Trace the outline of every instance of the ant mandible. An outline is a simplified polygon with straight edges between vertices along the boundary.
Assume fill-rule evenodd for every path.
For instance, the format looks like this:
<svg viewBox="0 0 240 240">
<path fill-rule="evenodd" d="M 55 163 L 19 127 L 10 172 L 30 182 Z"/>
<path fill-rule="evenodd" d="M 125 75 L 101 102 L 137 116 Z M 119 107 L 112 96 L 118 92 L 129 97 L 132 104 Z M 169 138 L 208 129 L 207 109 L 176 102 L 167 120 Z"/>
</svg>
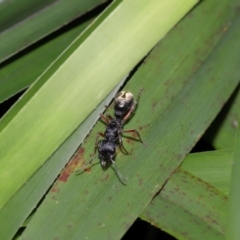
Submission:
<svg viewBox="0 0 240 240">
<path fill-rule="evenodd" d="M 136 107 L 143 89 L 141 88 L 138 94 L 136 102 L 132 93 L 128 91 L 122 91 L 117 94 L 114 99 L 114 114 L 115 118 L 108 114 L 107 113 L 105 117 L 102 113 L 100 116 L 101 120 L 106 124 L 106 129 L 104 133 L 100 132 L 97 133 L 97 137 L 95 142 L 94 155 L 98 148 L 98 155 L 102 169 L 107 170 L 112 164 L 112 166 L 120 180 L 124 184 L 126 184 L 126 180 L 124 179 L 115 163 L 114 159 L 116 155 L 116 147 L 119 146 L 121 150 L 124 154 L 130 154 L 125 148 L 122 141 L 122 133 L 136 133 L 140 142 L 143 142 L 138 131 L 135 129 L 127 130 L 123 130 L 123 126 L 125 123 L 131 116 Z M 80 169 L 76 171 L 77 174 L 82 172 L 87 165 L 92 165 L 93 159 L 92 159 Z M 100 136 L 104 138 L 103 140 L 99 140 Z"/>
</svg>

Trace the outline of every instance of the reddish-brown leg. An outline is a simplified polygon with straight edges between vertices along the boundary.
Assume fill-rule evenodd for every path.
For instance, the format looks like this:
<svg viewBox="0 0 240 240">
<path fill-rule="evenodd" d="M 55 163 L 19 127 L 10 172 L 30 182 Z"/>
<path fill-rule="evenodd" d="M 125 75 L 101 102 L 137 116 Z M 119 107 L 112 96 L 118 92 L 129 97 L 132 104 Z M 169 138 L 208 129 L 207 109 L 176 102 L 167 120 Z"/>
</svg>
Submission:
<svg viewBox="0 0 240 240">
<path fill-rule="evenodd" d="M 103 122 L 107 124 L 109 123 L 109 121 L 108 117 L 106 117 L 102 114 L 100 114 L 100 117 Z"/>
<path fill-rule="evenodd" d="M 138 131 L 135 129 L 131 129 L 129 130 L 124 130 L 121 132 L 126 133 L 136 133 L 139 139 L 139 141 L 143 143 L 143 142 Z"/>
<path fill-rule="evenodd" d="M 108 119 L 111 121 L 113 120 L 113 117 L 109 114 L 108 113 L 106 114 Z"/>
</svg>

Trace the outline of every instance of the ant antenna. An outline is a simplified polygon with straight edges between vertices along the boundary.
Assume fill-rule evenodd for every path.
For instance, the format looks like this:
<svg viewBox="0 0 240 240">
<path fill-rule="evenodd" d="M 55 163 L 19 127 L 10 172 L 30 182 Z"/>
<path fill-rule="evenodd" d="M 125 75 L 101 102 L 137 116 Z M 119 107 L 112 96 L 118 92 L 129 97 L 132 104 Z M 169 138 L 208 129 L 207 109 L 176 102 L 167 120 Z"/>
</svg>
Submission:
<svg viewBox="0 0 240 240">
<path fill-rule="evenodd" d="M 127 181 L 126 180 L 122 175 L 119 170 L 114 160 L 110 159 L 112 163 L 112 166 L 118 177 L 122 184 L 127 185 Z"/>
<path fill-rule="evenodd" d="M 90 160 L 90 161 L 86 163 L 77 170 L 75 172 L 76 175 L 80 174 L 84 172 L 84 170 L 88 169 L 93 166 L 99 163 L 98 159 L 97 162 L 93 163 L 93 160 L 97 158 L 97 156 L 95 156 L 95 157 Z"/>
</svg>

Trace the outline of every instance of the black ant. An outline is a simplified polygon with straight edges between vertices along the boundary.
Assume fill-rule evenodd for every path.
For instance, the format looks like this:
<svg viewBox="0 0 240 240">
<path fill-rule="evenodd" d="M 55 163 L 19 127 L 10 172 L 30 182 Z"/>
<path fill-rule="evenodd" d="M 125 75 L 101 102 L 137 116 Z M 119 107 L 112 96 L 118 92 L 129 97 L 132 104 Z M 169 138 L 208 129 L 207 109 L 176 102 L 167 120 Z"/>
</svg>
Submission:
<svg viewBox="0 0 240 240">
<path fill-rule="evenodd" d="M 124 179 L 116 165 L 114 159 L 116 155 L 116 147 L 119 146 L 121 150 L 124 154 L 130 154 L 125 148 L 122 141 L 122 133 L 137 133 L 140 142 L 142 142 L 139 132 L 135 129 L 127 130 L 123 130 L 123 126 L 127 120 L 131 117 L 132 114 L 135 109 L 140 97 L 142 91 L 142 87 L 138 94 L 136 101 L 134 101 L 134 97 L 132 93 L 128 91 L 122 91 L 118 93 L 115 97 L 114 102 L 114 114 L 115 118 L 108 114 L 105 116 L 101 114 L 100 115 L 101 120 L 106 124 L 106 129 L 104 133 L 100 132 L 97 133 L 97 137 L 95 142 L 95 146 L 94 153 L 95 154 L 98 148 L 98 155 L 102 169 L 106 170 L 112 165 L 116 173 L 123 184 L 126 184 L 126 180 Z M 88 165 L 94 165 L 92 163 L 93 159 L 92 159 L 80 169 L 76 171 L 76 174 L 81 173 L 83 168 L 84 168 Z M 106 139 L 99 140 L 99 136 L 100 136 Z"/>
</svg>

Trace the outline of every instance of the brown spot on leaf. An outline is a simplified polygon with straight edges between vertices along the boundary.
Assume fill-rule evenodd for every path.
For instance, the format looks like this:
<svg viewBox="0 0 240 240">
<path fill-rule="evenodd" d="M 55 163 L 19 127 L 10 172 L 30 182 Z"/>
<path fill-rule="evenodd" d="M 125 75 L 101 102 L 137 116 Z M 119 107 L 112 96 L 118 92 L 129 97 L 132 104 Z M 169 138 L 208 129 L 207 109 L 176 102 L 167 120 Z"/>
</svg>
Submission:
<svg viewBox="0 0 240 240">
<path fill-rule="evenodd" d="M 228 28 L 226 25 L 225 28 L 224 26 L 222 30 L 224 31 L 222 32 L 226 32 L 228 29 Z"/>
<path fill-rule="evenodd" d="M 63 182 L 67 182 L 68 179 L 71 174 L 72 173 L 74 172 L 79 163 L 83 158 L 84 152 L 84 148 L 80 147 L 82 148 L 79 148 L 75 155 L 73 157 L 70 161 L 69 163 L 62 172 L 59 177 L 58 180 Z"/>
<path fill-rule="evenodd" d="M 72 224 L 68 224 L 67 227 L 69 229 L 73 228 L 72 227 Z"/>
<path fill-rule="evenodd" d="M 154 112 L 156 105 L 157 107 L 158 102 L 156 101 L 155 100 L 152 104 L 152 111 Z"/>
<path fill-rule="evenodd" d="M 109 177 L 109 174 L 107 174 L 104 178 L 103 180 L 106 181 L 108 181 Z"/>
<path fill-rule="evenodd" d="M 56 193 L 57 192 L 58 194 L 59 190 L 56 182 L 51 189 L 51 192 Z"/>
<path fill-rule="evenodd" d="M 143 125 L 138 127 L 140 131 L 141 131 L 146 128 L 150 126 L 150 123 L 149 123 L 145 125 Z"/>
</svg>

